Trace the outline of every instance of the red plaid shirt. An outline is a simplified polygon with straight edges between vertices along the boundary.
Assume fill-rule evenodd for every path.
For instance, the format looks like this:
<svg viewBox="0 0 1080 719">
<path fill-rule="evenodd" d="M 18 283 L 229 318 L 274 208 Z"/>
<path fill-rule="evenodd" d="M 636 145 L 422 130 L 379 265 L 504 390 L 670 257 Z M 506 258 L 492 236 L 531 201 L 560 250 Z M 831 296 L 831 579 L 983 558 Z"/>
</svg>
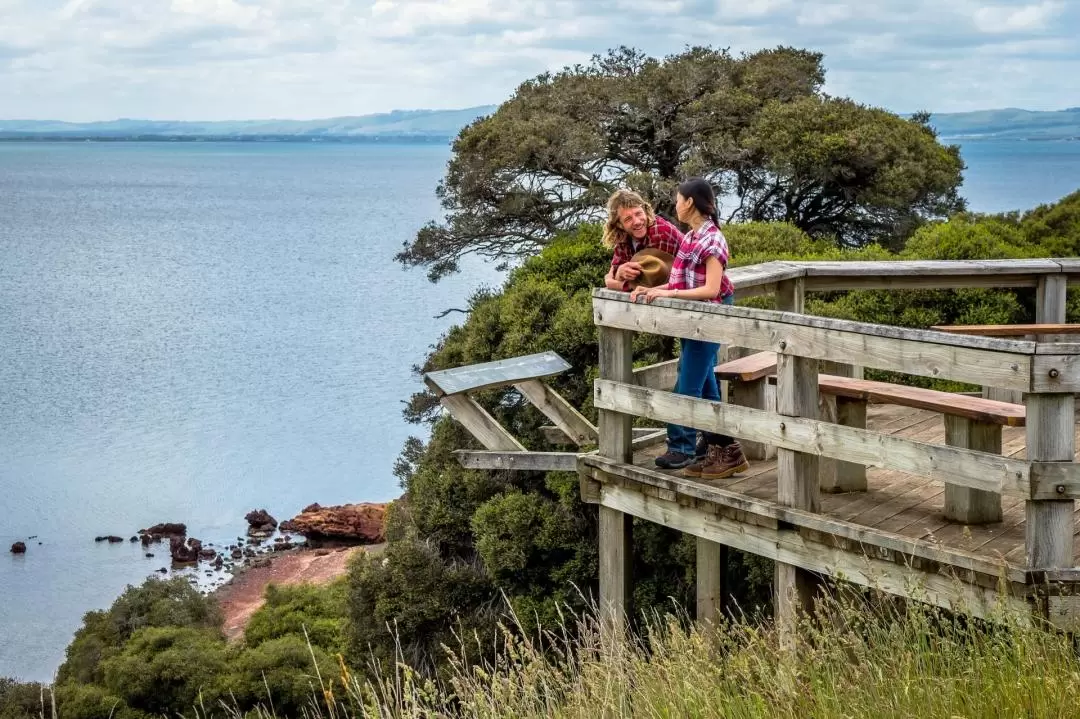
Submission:
<svg viewBox="0 0 1080 719">
<path fill-rule="evenodd" d="M 614 278 L 618 266 L 630 260 L 635 253 L 649 246 L 675 256 L 683 239 L 683 235 L 673 224 L 662 217 L 656 216 L 654 224 L 648 228 L 646 236 L 639 245 L 634 245 L 632 238 L 628 237 L 627 241 L 615 245 L 611 266 L 611 273 Z M 626 292 L 630 290 L 629 284 L 624 282 L 623 288 Z"/>
<path fill-rule="evenodd" d="M 726 271 L 729 259 L 729 248 L 721 231 L 710 219 L 698 228 L 686 234 L 675 256 L 668 285 L 669 289 L 694 289 L 706 285 L 706 260 L 710 257 L 716 257 Z M 734 287 L 725 270 L 721 283 L 719 294 L 707 302 L 721 302 L 734 293 Z"/>
</svg>

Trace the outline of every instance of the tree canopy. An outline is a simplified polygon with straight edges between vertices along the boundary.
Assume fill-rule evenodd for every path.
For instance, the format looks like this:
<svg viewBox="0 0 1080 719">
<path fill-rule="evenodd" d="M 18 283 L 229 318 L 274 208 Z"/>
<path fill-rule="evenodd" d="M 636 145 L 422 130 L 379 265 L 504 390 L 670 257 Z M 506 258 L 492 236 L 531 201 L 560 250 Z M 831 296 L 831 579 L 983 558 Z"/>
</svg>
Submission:
<svg viewBox="0 0 1080 719">
<path fill-rule="evenodd" d="M 722 213 L 728 221 L 783 221 L 815 237 L 827 237 L 849 247 L 875 242 L 896 248 L 926 219 L 944 217 L 964 207 L 957 193 L 963 167 L 957 147 L 940 145 L 924 114 L 910 119 L 822 93 L 825 74 L 821 54 L 784 46 L 735 57 L 725 50 L 696 46 L 659 60 L 632 49 L 620 48 L 576 66 L 528 80 L 495 113 L 464 128 L 455 141 L 447 172 L 437 191 L 447 215 L 443 223 L 429 222 L 396 258 L 407 266 L 425 266 L 433 280 L 457 270 L 459 261 L 469 253 L 503 261 L 533 255 L 557 234 L 601 217 L 606 199 L 616 187 L 629 186 L 641 192 L 663 213 L 671 215 L 674 185 L 689 175 L 709 178 L 723 199 Z"/>
</svg>

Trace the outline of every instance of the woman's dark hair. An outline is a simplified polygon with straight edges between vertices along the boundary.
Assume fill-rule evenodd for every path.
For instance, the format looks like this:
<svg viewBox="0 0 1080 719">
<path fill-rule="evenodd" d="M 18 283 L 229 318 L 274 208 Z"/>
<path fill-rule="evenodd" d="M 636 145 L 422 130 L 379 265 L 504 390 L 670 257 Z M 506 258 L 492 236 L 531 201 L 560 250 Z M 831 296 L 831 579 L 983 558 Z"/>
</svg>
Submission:
<svg viewBox="0 0 1080 719">
<path fill-rule="evenodd" d="M 703 215 L 711 219 L 719 228 L 720 224 L 715 193 L 710 183 L 703 178 L 695 177 L 686 180 L 678 185 L 677 190 L 678 194 L 693 201 L 694 207 Z"/>
</svg>

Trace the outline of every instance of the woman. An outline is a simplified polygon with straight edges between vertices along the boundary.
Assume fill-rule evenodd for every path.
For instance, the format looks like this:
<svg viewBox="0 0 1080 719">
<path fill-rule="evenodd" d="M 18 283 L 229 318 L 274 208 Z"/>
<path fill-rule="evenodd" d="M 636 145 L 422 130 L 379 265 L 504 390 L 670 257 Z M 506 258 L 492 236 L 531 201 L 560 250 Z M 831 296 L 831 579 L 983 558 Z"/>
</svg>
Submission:
<svg viewBox="0 0 1080 719">
<path fill-rule="evenodd" d="M 633 302 L 642 296 L 647 303 L 658 297 L 733 304 L 734 287 L 725 272 L 729 257 L 729 249 L 719 226 L 715 193 L 708 182 L 700 178 L 693 178 L 679 184 L 676 196 L 676 212 L 679 220 L 690 227 L 678 249 L 667 284 L 652 288 L 638 287 L 630 294 Z M 703 457 L 695 461 L 695 443 L 696 431 L 692 428 L 671 424 L 668 428 L 668 451 L 655 460 L 656 465 L 665 469 L 685 468 L 685 474 L 706 479 L 723 479 L 750 467 L 737 441 L 726 435 L 703 433 L 706 450 Z M 674 393 L 721 402 L 718 384 L 714 374 L 719 344 L 690 339 L 680 339 L 680 364 Z"/>
</svg>

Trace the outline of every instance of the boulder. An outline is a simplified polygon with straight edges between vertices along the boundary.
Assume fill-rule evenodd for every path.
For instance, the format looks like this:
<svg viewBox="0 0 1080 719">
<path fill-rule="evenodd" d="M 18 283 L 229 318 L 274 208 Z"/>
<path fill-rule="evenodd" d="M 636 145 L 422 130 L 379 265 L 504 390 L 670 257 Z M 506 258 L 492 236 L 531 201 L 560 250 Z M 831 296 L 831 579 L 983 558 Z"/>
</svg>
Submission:
<svg viewBox="0 0 1080 719">
<path fill-rule="evenodd" d="M 10 552 L 14 554 L 22 554 L 26 552 L 26 544 L 21 541 L 16 541 L 11 545 Z"/>
<path fill-rule="evenodd" d="M 146 535 L 151 535 L 152 537 L 179 536 L 186 536 L 187 532 L 186 524 L 181 523 L 161 523 L 139 531 L 139 534 Z"/>
<path fill-rule="evenodd" d="M 119 543 L 124 541 L 122 538 L 114 535 L 104 535 L 95 537 L 95 542 Z"/>
<path fill-rule="evenodd" d="M 173 535 L 170 539 L 170 553 L 174 562 L 180 564 L 188 564 L 197 563 L 202 548 L 202 544 L 199 540 L 192 538 L 187 538 Z"/>
<path fill-rule="evenodd" d="M 280 530 L 299 534 L 311 539 L 326 539 L 352 541 L 364 544 L 382 543 L 385 538 L 384 524 L 387 504 L 379 503 L 364 503 L 325 507 L 316 503 L 307 507 L 297 516 L 279 526 Z"/>
<path fill-rule="evenodd" d="M 249 524 L 248 534 L 264 535 L 268 536 L 277 528 L 278 524 L 277 520 L 264 509 L 258 509 L 250 512 L 245 515 L 245 519 Z"/>
</svg>

